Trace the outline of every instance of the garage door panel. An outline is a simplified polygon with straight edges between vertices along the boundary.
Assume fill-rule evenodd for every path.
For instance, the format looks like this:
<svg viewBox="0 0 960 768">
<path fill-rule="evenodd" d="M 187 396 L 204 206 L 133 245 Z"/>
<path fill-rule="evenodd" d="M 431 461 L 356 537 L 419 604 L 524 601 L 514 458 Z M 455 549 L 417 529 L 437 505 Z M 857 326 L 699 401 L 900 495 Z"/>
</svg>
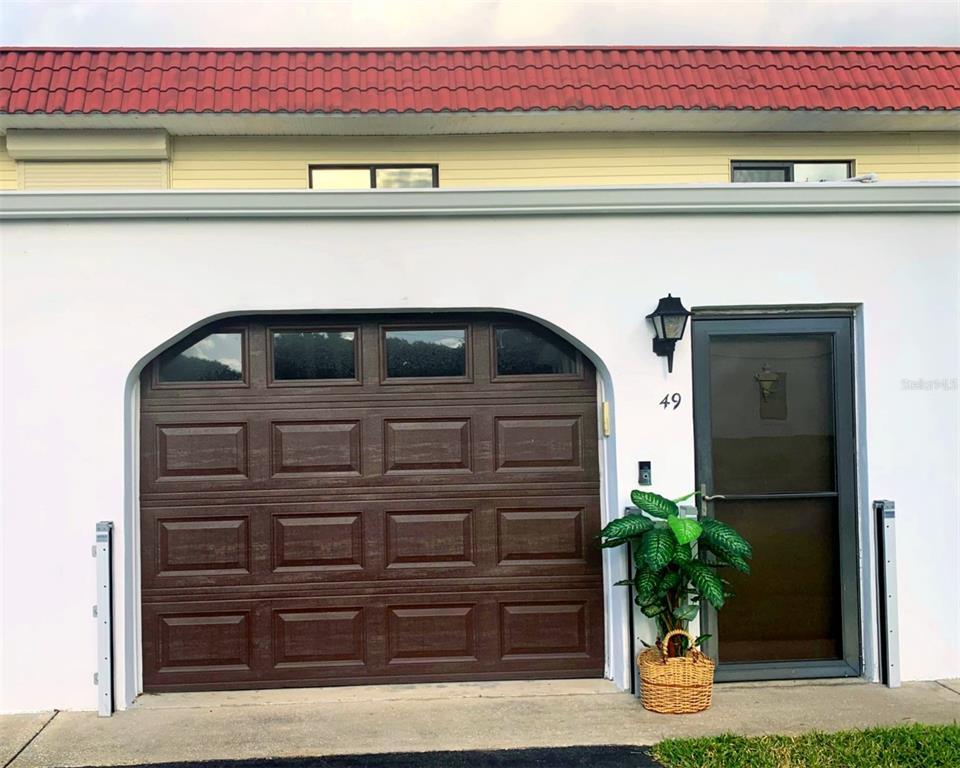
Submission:
<svg viewBox="0 0 960 768">
<path fill-rule="evenodd" d="M 366 665 L 366 618 L 363 606 L 318 608 L 274 609 L 271 613 L 273 634 L 272 667 L 276 669 L 343 668 L 348 667 L 361 668 Z"/>
<path fill-rule="evenodd" d="M 361 501 L 219 507 L 207 506 L 145 508 L 142 513 L 144 587 L 168 589 L 178 586 L 207 586 L 400 581 L 500 578 L 539 580 L 545 577 L 601 574 L 601 554 L 592 537 L 599 528 L 599 502 L 595 497 L 563 494 L 556 497 L 511 496 L 494 499 L 466 498 Z"/>
<path fill-rule="evenodd" d="M 362 472 L 361 465 L 361 419 L 315 419 L 317 420 L 273 421 L 271 427 L 272 478 L 341 475 L 360 476 Z"/>
<path fill-rule="evenodd" d="M 229 321 L 230 332 L 243 331 L 248 345 L 242 389 L 235 382 L 157 383 L 150 366 L 141 381 L 141 539 L 145 690 L 181 690 L 370 682 L 462 680 L 598 675 L 603 673 L 602 567 L 595 537 L 600 527 L 596 383 L 589 361 L 566 358 L 567 373 L 496 375 L 492 324 L 517 322 L 504 317 L 434 316 L 422 318 L 255 318 Z M 352 327 L 356 356 L 347 361 L 344 340 L 317 328 Z M 334 349 L 336 360 L 298 358 L 289 351 L 314 346 Z M 538 350 L 523 346 L 511 359 L 511 372 L 537 357 Z M 384 331 L 394 331 L 394 371 L 388 376 Z M 182 371 L 217 371 L 201 359 L 181 366 Z M 273 367 L 278 329 L 282 329 L 283 365 Z M 439 375 L 408 379 L 409 370 Z M 350 380 L 321 380 L 347 371 Z"/>
<path fill-rule="evenodd" d="M 144 683 L 154 690 L 286 685 L 290 683 L 345 684 L 360 682 L 411 682 L 444 679 L 493 679 L 497 677 L 580 676 L 592 674 L 603 665 L 603 635 L 593 623 L 602 606 L 595 589 L 465 592 L 443 595 L 400 595 L 317 597 L 233 602 L 144 605 L 144 617 L 163 627 L 157 644 L 145 644 Z"/>
<path fill-rule="evenodd" d="M 364 570 L 366 546 L 364 536 L 363 515 L 359 512 L 344 512 L 309 513 L 305 512 L 297 514 L 271 514 L 272 529 L 271 542 L 271 568 L 274 573 L 287 572 L 326 574 L 333 572 L 355 572 Z"/>
</svg>

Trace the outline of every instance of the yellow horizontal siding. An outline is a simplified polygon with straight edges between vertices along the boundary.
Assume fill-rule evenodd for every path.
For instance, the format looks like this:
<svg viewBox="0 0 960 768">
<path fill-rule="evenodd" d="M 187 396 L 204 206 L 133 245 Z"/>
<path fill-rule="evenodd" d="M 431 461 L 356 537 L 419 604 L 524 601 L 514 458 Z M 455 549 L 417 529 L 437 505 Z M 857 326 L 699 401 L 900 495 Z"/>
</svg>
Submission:
<svg viewBox="0 0 960 768">
<path fill-rule="evenodd" d="M 178 189 L 239 188 L 275 189 L 307 187 L 309 164 L 392 163 L 439 164 L 442 188 L 610 185 L 617 184 L 727 182 L 732 160 L 819 159 L 853 160 L 858 173 L 875 172 L 884 180 L 927 180 L 960 179 L 960 133 L 849 133 L 815 134 L 636 133 L 628 134 L 547 134 L 405 137 L 177 137 L 172 141 L 171 186 Z"/>
<path fill-rule="evenodd" d="M 20 184 L 22 189 L 29 190 L 58 189 L 162 189 L 168 187 L 167 161 L 74 161 L 58 162 L 36 161 L 20 161 Z"/>
<path fill-rule="evenodd" d="M 17 164 L 7 153 L 6 146 L 5 137 L 0 136 L 0 191 L 9 190 L 16 190 L 18 187 Z"/>
<path fill-rule="evenodd" d="M 960 133 L 921 132 L 917 133 L 797 133 L 793 134 L 681 133 L 548 134 L 407 137 L 173 137 L 169 166 L 162 161 L 19 162 L 13 162 L 0 142 L 0 189 L 162 188 L 168 186 L 179 189 L 306 189 L 309 164 L 410 163 L 439 164 L 442 188 L 622 185 L 653 183 L 727 183 L 732 160 L 791 159 L 854 160 L 857 173 L 876 172 L 882 180 L 960 180 Z"/>
</svg>

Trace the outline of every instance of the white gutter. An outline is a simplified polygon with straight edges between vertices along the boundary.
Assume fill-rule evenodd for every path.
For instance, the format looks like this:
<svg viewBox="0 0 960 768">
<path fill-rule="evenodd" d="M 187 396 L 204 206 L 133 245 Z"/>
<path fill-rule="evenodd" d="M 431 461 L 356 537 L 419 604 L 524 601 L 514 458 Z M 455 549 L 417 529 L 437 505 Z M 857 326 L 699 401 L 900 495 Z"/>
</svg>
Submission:
<svg viewBox="0 0 960 768">
<path fill-rule="evenodd" d="M 133 191 L 9 192 L 0 194 L 0 220 L 87 219 L 274 218 L 318 218 L 444 216 L 580 215 L 629 214 L 819 213 L 960 212 L 960 181 L 945 182 L 863 183 L 852 182 L 767 184 L 653 185 L 626 187 L 369 191 L 335 192 L 305 191 Z"/>
</svg>

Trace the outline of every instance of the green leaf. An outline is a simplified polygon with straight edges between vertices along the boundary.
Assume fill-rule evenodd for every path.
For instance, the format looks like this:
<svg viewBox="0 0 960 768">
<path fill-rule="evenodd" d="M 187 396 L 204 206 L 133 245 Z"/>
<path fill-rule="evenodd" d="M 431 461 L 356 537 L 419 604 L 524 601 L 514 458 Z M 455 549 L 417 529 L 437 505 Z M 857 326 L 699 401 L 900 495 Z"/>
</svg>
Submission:
<svg viewBox="0 0 960 768">
<path fill-rule="evenodd" d="M 605 539 L 619 539 L 621 544 L 627 539 L 641 535 L 653 527 L 653 522 L 638 514 L 630 514 L 620 518 L 613 520 L 600 532 L 600 536 Z M 612 544 L 606 544 L 606 546 L 617 546 Z"/>
<path fill-rule="evenodd" d="M 667 519 L 667 523 L 676 538 L 678 544 L 682 545 L 690 543 L 697 540 L 701 534 L 702 530 L 701 526 L 696 520 L 692 519 L 676 517 L 671 517 Z"/>
<path fill-rule="evenodd" d="M 676 548 L 676 544 L 673 534 L 667 529 L 654 529 L 646 533 L 643 538 L 639 550 L 640 556 L 650 570 L 656 572 L 664 568 L 669 562 Z"/>
<path fill-rule="evenodd" d="M 680 573 L 675 570 L 669 570 L 660 581 L 657 590 L 657 595 L 664 595 L 669 591 L 675 589 L 680 583 Z"/>
<path fill-rule="evenodd" d="M 700 491 L 695 491 L 678 498 L 674 499 L 673 498 L 673 502 L 678 504 L 691 498 L 699 495 Z"/>
<path fill-rule="evenodd" d="M 684 568 L 694 586 L 702 597 L 708 601 L 713 607 L 719 610 L 723 607 L 725 599 L 723 582 L 706 564 L 691 560 Z"/>
<path fill-rule="evenodd" d="M 692 621 L 698 614 L 699 610 L 699 606 L 694 604 L 690 604 L 676 608 L 673 612 L 674 617 L 682 621 Z"/>
<path fill-rule="evenodd" d="M 614 583 L 614 586 L 633 586 L 633 580 L 629 579 L 624 579 L 626 580 L 621 580 Z"/>
<path fill-rule="evenodd" d="M 656 575 L 645 571 L 641 571 L 636 574 L 633 581 L 633 584 L 639 604 L 646 604 L 655 596 L 658 585 L 658 579 Z"/>
<path fill-rule="evenodd" d="M 677 546 L 672 557 L 672 562 L 678 565 L 683 565 L 691 561 L 693 557 L 692 549 L 689 544 L 684 544 Z"/>
<path fill-rule="evenodd" d="M 670 517 L 674 517 L 678 515 L 678 507 L 676 503 L 658 494 L 636 490 L 631 493 L 631 499 L 636 506 L 644 512 L 657 518 L 666 519 Z"/>
<path fill-rule="evenodd" d="M 750 574 L 750 565 L 745 559 L 735 556 L 730 556 L 725 559 L 728 565 L 738 571 L 745 574 Z"/>
<path fill-rule="evenodd" d="M 665 608 L 661 605 L 654 603 L 653 603 L 642 606 L 641 610 L 644 615 L 650 618 L 653 618 L 665 611 Z"/>
<path fill-rule="evenodd" d="M 737 533 L 731 526 L 714 519 L 706 518 L 700 521 L 703 529 L 702 537 L 713 551 L 725 559 L 734 556 L 745 558 L 751 558 L 753 553 L 750 544 Z"/>
<path fill-rule="evenodd" d="M 693 645 L 696 647 L 700 646 L 705 642 L 712 637 L 712 634 L 704 634 L 697 637 L 694 641 Z"/>
</svg>

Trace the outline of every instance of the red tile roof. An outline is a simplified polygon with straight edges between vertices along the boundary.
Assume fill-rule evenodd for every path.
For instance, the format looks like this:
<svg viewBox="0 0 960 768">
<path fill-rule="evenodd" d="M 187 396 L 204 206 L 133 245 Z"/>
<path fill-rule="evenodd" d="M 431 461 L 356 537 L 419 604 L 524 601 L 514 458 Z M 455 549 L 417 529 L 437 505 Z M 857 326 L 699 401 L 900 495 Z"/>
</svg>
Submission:
<svg viewBox="0 0 960 768">
<path fill-rule="evenodd" d="M 547 48 L 406 49 L 347 50 L 335 49 L 7 49 L 0 51 L 0 113 L 42 114 L 153 113 L 407 113 L 563 110 L 960 110 L 960 48 L 932 49 L 729 48 L 553 47 Z"/>
</svg>

